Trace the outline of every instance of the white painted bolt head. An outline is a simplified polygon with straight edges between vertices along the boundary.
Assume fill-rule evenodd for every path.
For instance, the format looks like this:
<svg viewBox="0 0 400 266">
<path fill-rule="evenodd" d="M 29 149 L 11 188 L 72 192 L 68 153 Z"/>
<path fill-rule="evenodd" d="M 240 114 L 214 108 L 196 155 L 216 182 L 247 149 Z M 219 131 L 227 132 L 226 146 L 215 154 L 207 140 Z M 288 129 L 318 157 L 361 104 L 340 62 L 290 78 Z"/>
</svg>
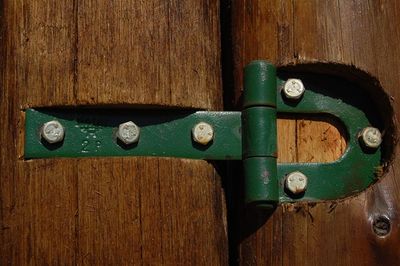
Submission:
<svg viewBox="0 0 400 266">
<path fill-rule="evenodd" d="M 64 139 L 65 131 L 64 133 L 64 128 L 61 124 L 61 123 L 55 120 L 53 120 L 43 124 L 40 131 L 41 138 L 45 139 L 48 143 L 56 143 L 60 142 Z"/>
<path fill-rule="evenodd" d="M 372 127 L 367 127 L 363 129 L 360 134 L 361 138 L 362 141 L 365 146 L 371 148 L 378 148 L 382 142 L 382 136 L 380 131 L 379 130 L 379 129 Z"/>
<path fill-rule="evenodd" d="M 288 190 L 292 193 L 296 195 L 297 194 L 303 193 L 306 190 L 307 186 L 307 176 L 306 176 L 302 173 L 298 171 L 296 171 L 287 175 L 285 182 L 285 185 Z"/>
<path fill-rule="evenodd" d="M 203 122 L 201 122 L 197 124 L 192 128 L 192 137 L 194 141 L 198 143 L 203 145 L 207 145 L 209 142 L 213 140 L 214 136 L 214 132 L 213 128 L 210 124 Z"/>
<path fill-rule="evenodd" d="M 138 142 L 140 134 L 140 129 L 134 122 L 130 121 L 120 124 L 117 133 L 117 138 L 125 144 L 129 145 Z"/>
<path fill-rule="evenodd" d="M 305 88 L 301 80 L 299 79 L 288 79 L 284 84 L 283 89 L 284 95 L 289 99 L 298 99 L 304 94 L 305 90 Z"/>
</svg>

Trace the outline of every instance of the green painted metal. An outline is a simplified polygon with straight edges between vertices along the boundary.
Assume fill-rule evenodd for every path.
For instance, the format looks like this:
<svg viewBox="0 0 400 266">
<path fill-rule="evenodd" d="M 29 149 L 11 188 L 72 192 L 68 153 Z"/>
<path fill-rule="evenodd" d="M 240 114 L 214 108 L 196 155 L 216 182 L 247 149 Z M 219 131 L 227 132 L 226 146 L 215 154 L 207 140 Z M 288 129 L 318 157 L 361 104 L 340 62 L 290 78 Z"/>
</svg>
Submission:
<svg viewBox="0 0 400 266">
<path fill-rule="evenodd" d="M 60 109 L 56 110 L 48 109 L 27 109 L 26 114 L 26 134 L 25 159 L 39 158 L 68 157 L 140 156 L 177 157 L 196 159 L 225 160 L 240 160 L 242 148 L 241 141 L 241 117 L 239 112 L 219 112 L 164 110 L 143 110 L 127 109 L 123 110 L 91 109 Z M 57 120 L 65 127 L 65 137 L 63 143 L 55 144 L 48 144 L 40 139 L 40 129 L 43 123 L 52 120 Z M 136 145 L 126 145 L 117 141 L 116 132 L 119 124 L 127 121 L 134 121 L 141 129 L 139 141 Z M 207 122 L 213 126 L 215 133 L 213 142 L 205 146 L 192 141 L 191 130 L 194 125 L 202 121 Z"/>
<path fill-rule="evenodd" d="M 335 117 L 342 122 L 347 132 L 347 149 L 338 161 L 327 163 L 293 163 L 287 164 L 277 163 L 273 153 L 277 138 L 273 135 L 276 125 L 274 115 L 265 116 L 268 121 L 265 125 L 258 122 L 251 122 L 260 135 L 254 137 L 254 132 L 242 132 L 242 112 L 212 112 L 188 110 L 149 110 L 127 109 L 122 110 L 74 108 L 64 109 L 26 109 L 25 150 L 25 159 L 64 157 L 133 156 L 151 156 L 214 160 L 243 160 L 245 179 L 249 178 L 245 189 L 248 200 L 260 206 L 270 207 L 279 198 L 279 202 L 310 201 L 337 199 L 347 197 L 363 190 L 376 181 L 375 172 L 380 165 L 381 149 L 366 150 L 358 144 L 358 134 L 366 126 L 375 126 L 361 109 L 352 105 L 351 95 L 342 92 L 324 91 L 323 87 L 306 84 L 306 91 L 302 98 L 296 102 L 286 100 L 278 93 L 276 99 L 277 113 L 308 114 L 327 114 Z M 248 109 L 261 106 L 272 109 L 274 102 L 270 97 L 280 91 L 283 81 L 277 78 L 274 83 L 265 77 L 275 76 L 275 72 L 268 72 L 268 64 L 258 61 L 245 71 L 246 88 L 253 88 L 257 78 L 262 81 L 260 87 L 275 88 L 275 93 L 268 91 L 267 96 L 250 91 L 247 97 L 251 103 L 244 107 L 244 113 L 248 115 Z M 57 120 L 62 123 L 66 131 L 63 143 L 48 144 L 40 140 L 40 126 L 50 120 Z M 117 141 L 115 134 L 119 124 L 131 120 L 141 128 L 140 140 L 136 145 L 126 146 Z M 303 195 L 296 197 L 285 192 L 284 185 L 285 176 L 294 171 L 302 171 L 308 178 L 307 189 Z M 191 136 L 191 128 L 201 120 L 213 126 L 215 133 L 214 141 L 206 146 L 193 142 Z M 242 139 L 242 134 L 253 136 L 262 147 L 253 147 L 252 152 L 248 154 L 248 141 Z M 265 178 L 268 171 L 269 176 L 277 176 L 276 180 Z M 260 136 L 265 137 L 268 141 L 259 140 Z M 267 73 L 262 74 L 260 69 L 264 69 Z M 265 99 L 257 102 L 257 97 Z M 243 130 L 249 130 L 247 126 L 243 126 Z M 256 121 L 257 117 L 249 116 Z M 262 113 L 255 116 L 263 117 Z"/>
<path fill-rule="evenodd" d="M 277 90 L 272 88 L 276 88 L 276 70 L 275 66 L 265 61 L 260 60 L 256 60 L 247 65 L 244 70 L 244 87 L 246 88 L 243 92 L 243 107 L 245 108 L 253 106 L 276 106 L 276 102 Z"/>
<path fill-rule="evenodd" d="M 277 157 L 277 112 L 275 108 L 258 106 L 244 109 L 242 112 L 243 140 L 243 158 L 262 156 L 268 156 Z"/>
<path fill-rule="evenodd" d="M 242 118 L 243 138 L 242 142 L 243 156 L 243 165 L 245 177 L 245 203 L 270 209 L 274 208 L 279 199 L 276 158 L 277 156 L 277 119 L 276 100 L 277 102 L 276 71 L 275 66 L 264 61 L 254 61 L 244 68 L 244 92 Z"/>
<path fill-rule="evenodd" d="M 279 166 L 275 157 L 251 157 L 243 159 L 243 165 L 245 181 L 244 193 L 245 197 L 245 203 L 259 208 L 270 209 L 274 208 L 279 200 L 279 190 L 277 174 L 277 169 Z"/>
<path fill-rule="evenodd" d="M 356 107 L 351 105 L 351 95 L 341 95 L 337 98 L 332 96 L 318 88 L 318 92 L 310 85 L 303 96 L 302 100 L 295 105 L 289 102 L 285 102 L 282 97 L 278 97 L 278 112 L 283 113 L 322 114 L 329 114 L 337 118 L 343 125 L 347 132 L 347 149 L 338 161 L 327 163 L 302 163 L 278 164 L 278 176 L 280 179 L 280 201 L 282 202 L 298 200 L 291 197 L 284 191 L 284 177 L 289 173 L 295 171 L 299 171 L 305 174 L 308 178 L 308 182 L 307 189 L 299 200 L 305 201 L 327 200 L 343 198 L 360 192 L 376 181 L 376 174 L 377 170 L 380 166 L 381 154 L 381 149 L 371 150 L 364 150 L 359 143 L 358 135 L 364 127 L 371 125 L 371 123 L 364 112 Z"/>
</svg>

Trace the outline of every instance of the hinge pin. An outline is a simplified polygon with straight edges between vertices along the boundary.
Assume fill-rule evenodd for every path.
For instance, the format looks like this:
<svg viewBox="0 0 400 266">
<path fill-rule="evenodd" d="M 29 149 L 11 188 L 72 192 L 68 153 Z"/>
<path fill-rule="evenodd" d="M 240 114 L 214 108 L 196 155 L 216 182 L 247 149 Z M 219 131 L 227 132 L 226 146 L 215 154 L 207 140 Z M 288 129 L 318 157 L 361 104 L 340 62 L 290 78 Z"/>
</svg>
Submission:
<svg viewBox="0 0 400 266">
<path fill-rule="evenodd" d="M 244 78 L 243 109 L 242 114 L 242 152 L 244 175 L 245 203 L 251 205 L 263 208 L 273 209 L 279 201 L 279 197 L 277 169 L 277 91 L 276 68 L 267 62 L 263 61 L 255 61 L 245 67 Z"/>
</svg>

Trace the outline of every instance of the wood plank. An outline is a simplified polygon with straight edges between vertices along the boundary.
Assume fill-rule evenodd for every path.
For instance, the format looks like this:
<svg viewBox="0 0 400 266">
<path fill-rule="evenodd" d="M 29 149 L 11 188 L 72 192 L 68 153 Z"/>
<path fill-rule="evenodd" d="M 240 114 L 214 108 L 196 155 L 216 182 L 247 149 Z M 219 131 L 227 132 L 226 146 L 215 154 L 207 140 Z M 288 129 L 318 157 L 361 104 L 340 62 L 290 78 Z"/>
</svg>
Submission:
<svg viewBox="0 0 400 266">
<path fill-rule="evenodd" d="M 143 1 L 95 1 L 79 1 L 78 8 L 78 63 L 77 100 L 79 104 L 93 103 L 98 104 L 144 104 L 163 105 L 210 109 L 221 105 L 220 77 L 216 71 L 220 67 L 219 56 L 219 10 L 217 1 L 203 3 L 199 1 L 163 1 L 159 0 Z"/>
<path fill-rule="evenodd" d="M 226 264 L 228 258 L 225 202 L 220 178 L 213 166 L 204 161 L 190 161 L 177 159 L 135 158 L 69 159 L 23 160 L 23 108 L 45 106 L 105 105 L 115 107 L 123 106 L 177 108 L 222 109 L 220 70 L 219 2 L 183 1 L 41 1 L 6 1 L 0 5 L 1 30 L 0 49 L 1 92 L 0 115 L 2 120 L 0 134 L 1 155 L 0 176 L 1 227 L 0 265 L 153 264 L 198 263 Z"/>
<path fill-rule="evenodd" d="M 163 252 L 163 264 L 173 264 L 177 262 L 187 265 L 222 265 L 227 264 L 227 244 L 225 239 L 227 232 L 214 225 L 227 224 L 225 206 L 220 203 L 225 201 L 224 195 L 221 191 L 221 181 L 212 164 L 205 165 L 203 161 L 193 160 L 186 160 L 178 161 L 170 159 L 158 159 L 158 165 L 160 188 L 161 191 L 158 204 L 161 204 L 160 220 L 149 219 L 151 228 L 159 226 L 162 233 L 161 243 Z M 148 218 L 152 218 L 154 211 L 160 211 L 153 208 Z M 153 254 L 153 247 L 149 245 L 148 249 Z M 153 165 L 151 161 L 149 166 Z M 166 177 L 165 173 L 169 173 Z"/>
<path fill-rule="evenodd" d="M 78 168 L 80 175 L 86 179 L 78 188 L 85 193 L 79 193 L 79 219 L 80 263 L 89 265 L 104 264 L 171 264 L 178 262 L 185 264 L 203 264 L 209 262 L 216 265 L 225 263 L 227 254 L 218 251 L 226 249 L 225 232 L 214 225 L 225 222 L 225 210 L 221 202 L 225 201 L 221 196 L 219 177 L 210 175 L 213 170 L 211 165 L 204 165 L 203 161 L 169 159 L 165 158 L 143 158 L 135 160 L 124 158 L 118 161 L 107 159 L 81 159 Z M 194 248 L 198 246 L 203 248 Z"/>
<path fill-rule="evenodd" d="M 78 62 L 77 103 L 93 103 L 111 105 L 142 104 L 170 107 L 221 108 L 220 73 L 219 66 L 218 3 L 209 3 L 173 1 L 116 1 L 85 1 L 78 4 Z M 205 162 L 193 162 L 189 165 L 182 160 L 171 161 L 164 159 L 152 159 L 146 160 L 128 159 L 125 174 L 113 168 L 119 161 L 108 160 L 109 165 L 90 179 L 85 178 L 89 173 L 79 173 L 79 198 L 80 228 L 96 228 L 79 235 L 79 242 L 82 247 L 81 261 L 90 264 L 102 261 L 129 263 L 136 259 L 129 250 L 141 249 L 141 263 L 152 264 L 183 262 L 200 262 L 205 259 L 221 265 L 227 258 L 227 243 L 224 206 L 222 191 L 212 168 Z M 106 198 L 113 198 L 122 191 L 139 199 L 140 237 L 134 233 L 127 235 L 118 228 L 124 227 L 123 220 L 113 218 L 126 212 L 137 213 L 137 204 L 126 204 L 118 208 L 112 205 L 101 219 L 93 220 L 94 213 L 84 207 L 92 201 L 87 197 L 99 183 L 104 185 L 99 187 Z M 78 168 L 98 168 L 107 161 L 89 161 L 80 161 Z M 131 244 L 130 248 L 115 248 L 114 243 L 126 238 Z M 122 184 L 120 188 L 111 186 L 107 183 L 113 174 Z M 204 196 L 201 200 L 191 198 L 197 194 Z M 106 250 L 113 250 L 113 257 L 108 256 Z M 103 204 L 117 204 L 105 200 Z M 103 232 L 101 239 L 98 234 L 99 229 Z M 170 202 L 171 195 L 177 200 Z M 85 257 L 88 252 L 90 257 Z"/>
<path fill-rule="evenodd" d="M 388 159 L 393 148 L 393 134 L 398 135 L 393 126 L 392 109 L 399 116 L 398 88 L 400 64 L 394 59 L 400 56 L 400 49 L 397 43 L 400 38 L 400 24 L 396 22 L 400 12 L 400 5 L 395 1 L 293 1 L 235 1 L 233 7 L 233 42 L 236 73 L 236 97 L 240 94 L 241 80 L 240 71 L 244 65 L 254 59 L 267 59 L 279 65 L 295 65 L 312 62 L 326 62 L 341 63 L 361 69 L 378 79 L 388 96 L 386 100 L 379 91 L 371 92 L 374 99 L 379 103 L 391 98 L 391 103 L 380 107 L 387 127 L 386 131 L 385 158 Z M 396 155 L 380 181 L 359 196 L 343 200 L 317 204 L 295 205 L 286 205 L 275 211 L 270 220 L 280 220 L 282 224 L 282 235 L 271 235 L 272 226 L 269 220 L 254 233 L 245 238 L 239 246 L 240 260 L 242 264 L 303 265 L 396 265 L 400 257 L 400 250 L 393 248 L 399 245 L 398 231 L 399 173 L 400 161 Z M 327 126 L 326 122 L 306 121 L 299 120 L 297 124 L 297 150 L 299 161 L 332 160 L 342 151 L 344 142 L 338 131 Z M 263 250 L 268 255 L 271 251 L 271 242 L 282 242 L 281 250 L 276 253 L 282 255 L 282 262 L 275 263 L 269 258 L 258 256 L 248 250 Z M 390 220 L 391 232 L 385 238 L 374 233 L 374 221 L 381 216 L 386 216 Z M 356 73 L 350 67 L 341 74 L 347 72 L 347 76 Z M 277 33 L 267 35 L 263 33 L 275 29 Z M 244 47 L 258 47 L 250 52 Z M 295 133 L 286 131 L 285 137 Z M 286 148 L 279 141 L 280 149 Z M 292 153 L 291 149 L 281 152 Z"/>
<path fill-rule="evenodd" d="M 139 178 L 134 175 L 139 166 L 134 164 L 129 160 L 121 158 L 112 160 L 106 159 L 84 159 L 79 161 L 78 166 L 78 171 L 79 175 L 83 180 L 79 182 L 78 190 L 86 193 L 78 193 L 79 215 L 79 228 L 78 232 L 79 250 L 79 260 L 80 264 L 88 265 L 111 264 L 109 263 L 122 264 L 136 264 L 142 262 L 142 253 L 140 245 L 141 241 L 141 228 L 140 183 Z M 130 246 L 130 257 L 120 255 L 121 250 L 124 250 Z M 96 238 L 91 236 L 96 234 Z"/>
<path fill-rule="evenodd" d="M 21 152 L 24 138 L 23 130 L 24 124 L 20 109 L 31 106 L 74 104 L 73 86 L 74 38 L 74 6 L 68 1 L 41 1 L 4 1 L 0 4 L 1 28 L 0 49 L 1 53 L 0 104 L 0 144 L 1 148 L 0 173 L 1 228 L 0 265 L 19 265 L 36 264 L 40 265 L 75 264 L 76 240 L 75 236 L 77 207 L 76 194 L 76 174 L 75 161 L 49 160 L 23 161 Z"/>
</svg>

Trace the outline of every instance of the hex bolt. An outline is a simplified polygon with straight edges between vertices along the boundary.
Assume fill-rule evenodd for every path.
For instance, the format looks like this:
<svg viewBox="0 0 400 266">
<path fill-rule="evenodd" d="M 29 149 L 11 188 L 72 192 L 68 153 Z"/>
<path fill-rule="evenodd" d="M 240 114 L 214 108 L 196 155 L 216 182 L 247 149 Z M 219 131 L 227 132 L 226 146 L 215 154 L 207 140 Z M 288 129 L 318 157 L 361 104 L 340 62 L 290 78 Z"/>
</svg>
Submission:
<svg viewBox="0 0 400 266">
<path fill-rule="evenodd" d="M 379 129 L 372 127 L 365 127 L 360 133 L 360 137 L 364 145 L 369 148 L 377 148 L 381 145 L 382 141 L 382 136 L 380 131 L 379 130 Z"/>
<path fill-rule="evenodd" d="M 118 139 L 122 142 L 127 145 L 132 144 L 138 142 L 140 134 L 140 129 L 134 122 L 130 121 L 120 124 L 116 135 Z"/>
<path fill-rule="evenodd" d="M 55 120 L 53 120 L 43 124 L 40 131 L 40 136 L 49 143 L 52 143 L 50 144 L 61 142 L 64 138 L 65 132 L 64 128 L 61 123 Z"/>
<path fill-rule="evenodd" d="M 296 100 L 300 98 L 304 94 L 305 90 L 305 88 L 301 80 L 292 78 L 293 79 L 288 79 L 284 84 L 283 88 L 283 92 L 286 98 Z"/>
<path fill-rule="evenodd" d="M 206 145 L 213 140 L 214 136 L 214 132 L 213 127 L 209 124 L 205 122 L 201 122 L 197 124 L 192 128 L 192 137 L 194 141 L 200 144 L 205 145 Z"/>
<path fill-rule="evenodd" d="M 302 173 L 298 171 L 296 171 L 287 175 L 286 179 L 285 180 L 285 185 L 286 189 L 292 193 L 292 194 L 297 195 L 302 193 L 306 190 L 308 179 L 307 181 L 307 176 Z"/>
</svg>

